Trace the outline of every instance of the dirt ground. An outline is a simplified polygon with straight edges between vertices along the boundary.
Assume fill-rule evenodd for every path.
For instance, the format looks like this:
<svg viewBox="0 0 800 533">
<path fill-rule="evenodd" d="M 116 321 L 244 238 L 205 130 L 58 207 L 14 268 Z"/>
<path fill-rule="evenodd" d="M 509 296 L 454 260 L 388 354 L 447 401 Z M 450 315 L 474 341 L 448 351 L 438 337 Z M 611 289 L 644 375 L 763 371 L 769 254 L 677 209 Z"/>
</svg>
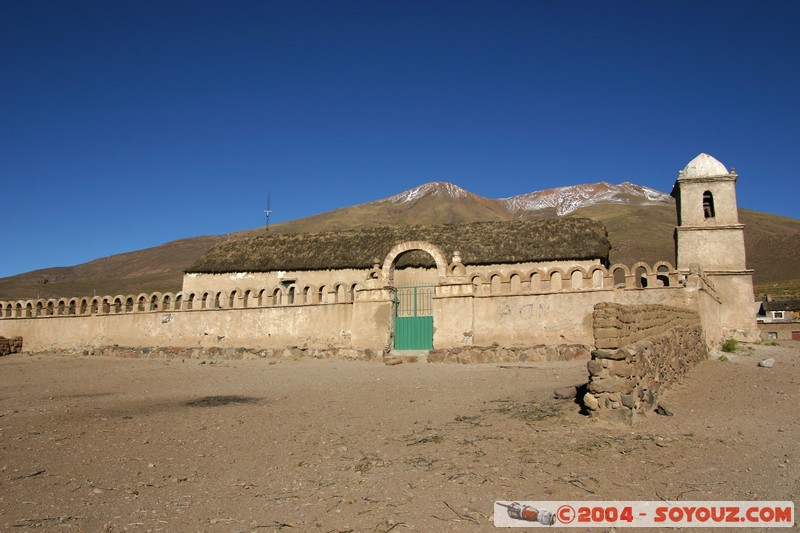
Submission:
<svg viewBox="0 0 800 533">
<path fill-rule="evenodd" d="M 494 500 L 797 500 L 800 489 L 800 421 L 800 343 L 787 341 L 778 346 L 746 346 L 730 361 L 705 361 L 665 396 L 676 412 L 674 416 L 649 415 L 632 427 L 599 422 L 579 414 L 575 402 L 552 399 L 553 388 L 586 382 L 585 362 L 538 363 L 526 365 L 385 364 L 326 360 L 249 360 L 219 361 L 80 358 L 54 355 L 13 355 L 0 359 L 0 528 L 4 531 L 318 531 L 322 532 L 493 531 L 492 512 Z M 758 360 L 774 356 L 774 368 L 757 368 Z"/>
</svg>

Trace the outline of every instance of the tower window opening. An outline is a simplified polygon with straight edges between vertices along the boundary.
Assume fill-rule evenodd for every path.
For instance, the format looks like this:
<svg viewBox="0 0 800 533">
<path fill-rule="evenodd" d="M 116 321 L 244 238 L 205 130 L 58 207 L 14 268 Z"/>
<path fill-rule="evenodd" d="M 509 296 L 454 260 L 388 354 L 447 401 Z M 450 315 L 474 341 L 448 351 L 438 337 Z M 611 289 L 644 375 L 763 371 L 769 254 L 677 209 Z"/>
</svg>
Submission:
<svg viewBox="0 0 800 533">
<path fill-rule="evenodd" d="M 710 191 L 703 192 L 703 207 L 704 217 L 707 219 L 711 218 L 715 218 L 715 212 L 713 196 Z"/>
</svg>

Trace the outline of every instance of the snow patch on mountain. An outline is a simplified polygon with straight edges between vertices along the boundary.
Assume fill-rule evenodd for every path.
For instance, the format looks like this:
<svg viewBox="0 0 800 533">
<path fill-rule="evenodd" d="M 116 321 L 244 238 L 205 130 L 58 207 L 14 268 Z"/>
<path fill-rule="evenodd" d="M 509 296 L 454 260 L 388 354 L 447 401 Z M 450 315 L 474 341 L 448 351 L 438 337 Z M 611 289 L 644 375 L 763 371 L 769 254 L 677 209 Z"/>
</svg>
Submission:
<svg viewBox="0 0 800 533">
<path fill-rule="evenodd" d="M 449 196 L 456 199 L 471 197 L 472 193 L 454 184 L 447 182 L 429 182 L 386 199 L 394 204 L 400 204 L 410 202 L 426 196 Z"/>
<path fill-rule="evenodd" d="M 555 188 L 502 199 L 507 209 L 512 212 L 532 211 L 550 208 L 554 208 L 559 216 L 568 214 L 580 208 L 599 203 L 611 203 L 647 205 L 657 203 L 669 203 L 673 201 L 670 195 L 661 192 L 657 190 L 627 182 L 616 185 L 605 182 L 586 184 Z"/>
</svg>

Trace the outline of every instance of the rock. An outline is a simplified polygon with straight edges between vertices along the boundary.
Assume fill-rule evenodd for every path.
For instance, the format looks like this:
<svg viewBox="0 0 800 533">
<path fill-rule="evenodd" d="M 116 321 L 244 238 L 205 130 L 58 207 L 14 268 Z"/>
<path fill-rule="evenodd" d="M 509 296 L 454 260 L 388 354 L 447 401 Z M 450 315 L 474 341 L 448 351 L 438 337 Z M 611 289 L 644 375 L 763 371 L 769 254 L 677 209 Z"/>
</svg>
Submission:
<svg viewBox="0 0 800 533">
<path fill-rule="evenodd" d="M 591 354 L 589 350 L 585 348 L 580 348 L 582 349 L 579 349 L 575 352 L 574 359 L 581 360 L 587 360 L 591 359 Z"/>
<path fill-rule="evenodd" d="M 620 360 L 625 359 L 629 355 L 627 351 L 621 349 L 614 351 L 602 349 L 598 349 L 591 352 L 592 358 L 597 359 L 605 359 Z"/>
<path fill-rule="evenodd" d="M 384 363 L 388 366 L 393 366 L 398 365 L 403 363 L 402 359 L 395 357 L 391 357 L 393 358 L 386 358 L 384 359 Z"/>
<path fill-rule="evenodd" d="M 554 397 L 557 399 L 571 399 L 577 397 L 577 388 L 574 386 L 570 386 L 566 387 L 559 388 L 554 390 Z"/>
<path fill-rule="evenodd" d="M 660 415 L 667 416 L 672 416 L 676 413 L 669 403 L 663 401 L 659 401 L 656 409 L 656 413 Z"/>
<path fill-rule="evenodd" d="M 605 368 L 602 362 L 598 360 L 594 359 L 587 362 L 587 368 L 590 374 L 594 376 L 604 377 L 607 376 L 607 372 L 605 372 Z"/>
<path fill-rule="evenodd" d="M 471 362 L 478 364 L 484 364 L 489 362 L 489 358 L 485 351 L 473 351 L 471 358 Z"/>
<path fill-rule="evenodd" d="M 774 358 L 768 358 L 759 362 L 758 365 L 759 367 L 768 368 L 772 368 L 774 364 Z"/>
<path fill-rule="evenodd" d="M 589 409 L 593 411 L 599 409 L 599 404 L 596 398 L 593 394 L 587 392 L 583 398 L 583 404 Z"/>
<path fill-rule="evenodd" d="M 633 389 L 635 385 L 635 380 L 631 379 L 624 379 L 617 377 L 608 377 L 610 378 L 595 379 L 590 382 L 588 386 L 588 390 L 593 393 L 611 393 L 618 392 L 624 394 L 629 394 Z"/>
<path fill-rule="evenodd" d="M 634 366 L 625 361 L 610 361 L 608 367 L 608 372 L 613 376 L 628 378 L 632 377 L 634 374 Z"/>
<path fill-rule="evenodd" d="M 632 394 L 628 394 L 621 396 L 621 404 L 630 409 L 634 409 L 635 407 L 635 400 Z"/>
<path fill-rule="evenodd" d="M 444 362 L 446 357 L 446 351 L 442 350 L 431 350 L 428 355 L 427 359 L 429 363 L 435 363 Z"/>
</svg>

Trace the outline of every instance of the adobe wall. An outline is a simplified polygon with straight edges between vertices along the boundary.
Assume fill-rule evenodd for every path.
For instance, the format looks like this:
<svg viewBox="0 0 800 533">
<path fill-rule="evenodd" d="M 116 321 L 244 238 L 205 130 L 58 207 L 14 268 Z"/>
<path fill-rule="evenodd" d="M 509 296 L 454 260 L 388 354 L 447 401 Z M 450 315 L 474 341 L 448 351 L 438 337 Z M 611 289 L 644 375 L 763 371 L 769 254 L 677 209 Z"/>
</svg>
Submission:
<svg viewBox="0 0 800 533">
<path fill-rule="evenodd" d="M 722 339 L 734 339 L 744 342 L 757 342 L 760 338 L 755 317 L 754 292 L 751 273 L 721 272 L 707 273 L 708 278 L 712 281 L 722 303 L 720 310 L 720 321 L 724 326 L 719 333 Z"/>
<path fill-rule="evenodd" d="M 322 349 L 390 350 L 394 326 L 392 291 L 379 270 L 370 273 L 373 277 L 350 286 L 345 282 L 329 285 L 337 291 L 299 290 L 299 285 L 255 286 L 213 291 L 145 294 L 0 302 L 0 335 L 25 337 L 27 351 L 99 346 L 276 349 L 294 346 Z M 454 262 L 440 279 L 433 302 L 434 328 L 434 349 L 499 346 L 525 349 L 536 346 L 595 345 L 592 311 L 597 303 L 640 304 L 662 303 L 697 310 L 703 300 L 702 289 L 713 295 L 713 287 L 705 286 L 698 275 L 682 276 L 669 264 L 604 267 L 596 263 L 527 268 L 523 265 L 504 265 L 502 269 L 471 272 Z M 711 299 L 710 309 L 719 302 Z"/>
<path fill-rule="evenodd" d="M 471 283 L 472 287 L 461 285 L 456 293 L 450 294 L 447 286 L 439 288 L 434 305 L 436 311 L 434 346 L 438 348 L 455 348 L 461 346 L 489 346 L 496 342 L 505 347 L 527 347 L 538 344 L 557 345 L 570 344 L 595 345 L 592 312 L 596 304 L 605 302 L 630 305 L 661 304 L 698 310 L 701 288 L 713 292 L 697 275 L 682 277 L 666 262 L 654 266 L 638 263 L 632 267 L 613 265 L 607 269 L 601 266 L 540 269 L 525 270 L 521 269 L 467 276 L 463 283 Z"/>
<path fill-rule="evenodd" d="M 707 265 L 712 262 L 707 258 L 713 257 L 714 269 L 741 270 L 746 261 L 743 230 L 743 224 L 729 226 L 683 227 L 677 227 L 680 244 L 677 250 L 679 265 L 689 265 L 694 264 Z M 724 254 L 718 252 L 718 250 L 725 250 Z"/>
<path fill-rule="evenodd" d="M 593 417 L 604 418 L 631 423 L 640 415 L 653 411 L 661 393 L 676 382 L 699 362 L 709 358 L 699 314 L 692 310 L 657 305 L 627 306 L 612 304 L 599 304 L 594 311 L 595 330 L 599 335 L 598 343 L 605 347 L 592 351 L 592 358 L 587 365 L 591 377 L 583 401 Z"/>
<path fill-rule="evenodd" d="M 206 348 L 213 347 L 240 347 L 258 349 L 305 345 L 313 347 L 349 347 L 352 316 L 352 304 L 329 304 L 327 305 L 294 306 L 248 309 L 212 309 L 193 311 L 159 311 L 74 317 L 66 316 L 43 317 L 34 319 L 4 320 L 0 322 L 0 329 L 6 336 L 22 336 L 25 340 L 25 351 L 66 350 L 74 348 L 105 346 Z"/>
<path fill-rule="evenodd" d="M 677 183 L 680 187 L 680 202 L 683 207 L 682 212 L 679 212 L 681 226 L 692 226 L 696 227 L 721 225 L 734 225 L 739 223 L 735 184 L 738 175 L 732 174 L 728 176 L 711 176 L 707 179 L 679 176 Z M 706 191 L 712 192 L 715 209 L 715 216 L 713 221 L 709 221 L 706 217 L 703 208 L 703 196 Z"/>
<path fill-rule="evenodd" d="M 294 284 L 297 294 L 301 294 L 307 286 L 311 294 L 318 293 L 319 288 L 324 288 L 325 293 L 334 292 L 341 286 L 347 287 L 347 292 L 353 286 L 370 277 L 371 269 L 341 269 L 337 270 L 266 272 L 245 273 L 186 273 L 183 278 L 182 290 L 183 294 L 223 291 L 227 293 L 237 291 L 241 294 L 243 288 L 256 287 L 282 287 L 287 289 Z M 548 269 L 566 266 L 564 262 L 533 262 L 510 265 L 468 265 L 464 267 L 467 276 L 484 274 L 489 272 L 506 275 L 515 270 Z M 436 285 L 439 281 L 439 275 L 436 268 L 397 268 L 394 274 L 394 286 L 417 285 Z M 598 260 L 571 262 L 567 266 L 578 266 L 585 269 L 601 264 Z"/>
<path fill-rule="evenodd" d="M 322 287 L 327 287 L 328 291 L 341 284 L 349 287 L 367 278 L 369 269 L 343 269 L 339 270 L 301 271 L 220 273 L 191 273 L 183 274 L 182 292 L 187 294 L 191 292 L 200 293 L 207 291 L 215 292 L 220 291 L 230 292 L 245 287 L 275 287 L 284 284 L 288 287 L 287 281 L 296 281 L 298 293 L 306 286 L 311 286 L 315 291 Z"/>
</svg>

